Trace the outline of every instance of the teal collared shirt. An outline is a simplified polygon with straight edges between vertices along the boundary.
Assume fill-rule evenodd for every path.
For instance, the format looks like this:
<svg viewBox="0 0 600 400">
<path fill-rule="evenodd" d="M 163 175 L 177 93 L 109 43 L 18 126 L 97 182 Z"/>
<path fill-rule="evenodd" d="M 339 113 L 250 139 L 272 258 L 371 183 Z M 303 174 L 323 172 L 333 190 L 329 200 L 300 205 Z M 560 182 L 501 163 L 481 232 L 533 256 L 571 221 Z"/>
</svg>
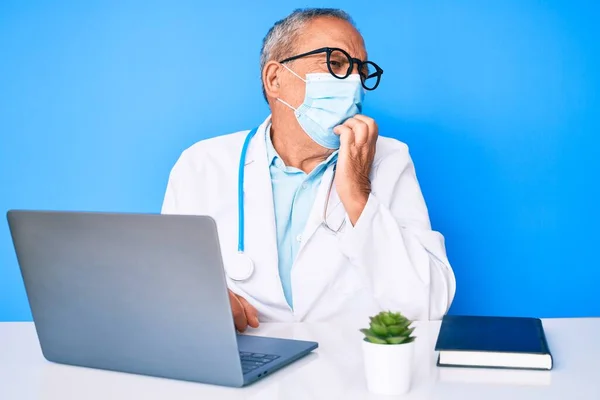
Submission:
<svg viewBox="0 0 600 400">
<path fill-rule="evenodd" d="M 270 137 L 270 129 L 267 129 L 266 138 L 266 147 L 272 186 L 275 216 L 278 254 L 278 268 L 284 294 L 289 306 L 293 309 L 293 301 L 291 283 L 291 271 L 302 240 L 302 234 L 314 203 L 323 175 L 328 166 L 337 160 L 337 151 L 333 153 L 324 161 L 319 164 L 308 174 L 299 169 L 286 166 L 275 150 Z"/>
</svg>

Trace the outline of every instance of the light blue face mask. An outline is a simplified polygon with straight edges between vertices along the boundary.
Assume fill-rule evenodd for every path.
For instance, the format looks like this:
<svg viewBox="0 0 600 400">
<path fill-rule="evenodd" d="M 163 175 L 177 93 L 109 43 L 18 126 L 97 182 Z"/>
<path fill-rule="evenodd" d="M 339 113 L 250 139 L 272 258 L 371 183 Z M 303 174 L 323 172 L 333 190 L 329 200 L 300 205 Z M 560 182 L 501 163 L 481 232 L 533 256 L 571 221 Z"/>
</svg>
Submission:
<svg viewBox="0 0 600 400">
<path fill-rule="evenodd" d="M 284 65 L 294 75 L 306 83 L 305 97 L 303 102 L 297 109 L 278 97 L 278 100 L 293 110 L 300 125 L 307 134 L 318 144 L 329 149 L 338 149 L 340 145 L 340 138 L 333 131 L 334 127 L 341 124 L 346 120 L 361 112 L 365 93 L 359 74 L 352 74 L 344 79 L 339 79 L 328 73 L 306 74 L 306 80 Z"/>
</svg>

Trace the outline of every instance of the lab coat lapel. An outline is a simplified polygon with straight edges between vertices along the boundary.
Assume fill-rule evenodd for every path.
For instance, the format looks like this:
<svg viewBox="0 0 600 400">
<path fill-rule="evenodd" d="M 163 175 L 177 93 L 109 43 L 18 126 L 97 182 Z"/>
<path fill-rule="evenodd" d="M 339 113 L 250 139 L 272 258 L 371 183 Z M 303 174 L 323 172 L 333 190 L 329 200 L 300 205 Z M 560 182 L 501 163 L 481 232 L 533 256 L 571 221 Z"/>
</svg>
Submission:
<svg viewBox="0 0 600 400">
<path fill-rule="evenodd" d="M 327 196 L 333 175 L 333 166 L 330 166 L 324 173 L 309 219 L 303 233 L 303 238 L 292 273 L 294 286 L 294 318 L 298 321 L 303 320 L 321 296 L 328 290 L 340 268 L 339 257 L 336 250 L 338 243 L 338 235 L 330 232 L 323 225 L 323 215 Z M 327 208 L 327 221 L 330 227 L 335 230 L 342 225 L 346 214 L 343 206 L 335 188 L 335 182 L 329 196 L 329 202 Z"/>
<path fill-rule="evenodd" d="M 275 279 L 278 275 L 278 256 L 272 186 L 267 158 L 265 135 L 269 132 L 270 120 L 268 119 L 258 129 L 257 133 L 251 141 L 246 155 L 244 187 L 245 221 L 245 245 L 246 251 L 255 262 L 257 268 L 262 270 L 255 273 L 265 279 L 260 279 L 261 285 L 261 297 L 272 305 L 284 309 L 288 308 L 279 279 Z"/>
<path fill-rule="evenodd" d="M 299 251 L 302 251 L 303 248 L 323 222 L 323 215 L 327 200 L 327 196 L 333 176 L 333 169 L 334 165 L 330 165 L 324 173 L 308 220 L 302 235 L 302 243 Z M 335 183 L 333 183 L 327 206 L 327 222 L 334 229 L 340 226 L 344 217 L 344 210 L 339 197 L 335 188 Z"/>
</svg>

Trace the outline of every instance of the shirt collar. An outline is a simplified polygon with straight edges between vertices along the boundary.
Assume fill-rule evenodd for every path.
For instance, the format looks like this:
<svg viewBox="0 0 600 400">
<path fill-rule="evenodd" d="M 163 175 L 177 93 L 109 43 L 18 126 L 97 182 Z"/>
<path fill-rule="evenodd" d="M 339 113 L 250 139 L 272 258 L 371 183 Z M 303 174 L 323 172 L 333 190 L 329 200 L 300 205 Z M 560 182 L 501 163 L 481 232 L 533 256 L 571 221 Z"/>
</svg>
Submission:
<svg viewBox="0 0 600 400">
<path fill-rule="evenodd" d="M 270 123 L 267 128 L 266 135 L 266 141 L 267 159 L 269 166 L 273 164 L 276 160 L 277 159 L 281 159 L 276 151 L 272 142 L 270 130 Z"/>
<path fill-rule="evenodd" d="M 278 154 L 272 142 L 270 131 L 271 124 L 267 125 L 266 137 L 266 141 L 267 159 L 269 166 L 273 165 L 277 160 L 281 160 L 282 166 L 283 164 L 281 158 Z M 320 168 L 326 168 L 331 164 L 337 161 L 338 151 L 339 150 L 335 150 L 329 157 L 318 165 L 315 169 L 316 170 Z"/>
</svg>

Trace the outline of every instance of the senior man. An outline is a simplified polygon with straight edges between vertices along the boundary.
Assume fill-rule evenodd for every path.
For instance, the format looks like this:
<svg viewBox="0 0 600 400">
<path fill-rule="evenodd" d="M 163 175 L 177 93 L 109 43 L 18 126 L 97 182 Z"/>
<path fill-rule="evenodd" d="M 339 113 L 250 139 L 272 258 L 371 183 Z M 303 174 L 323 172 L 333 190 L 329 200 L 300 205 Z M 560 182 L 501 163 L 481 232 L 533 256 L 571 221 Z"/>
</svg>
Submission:
<svg viewBox="0 0 600 400">
<path fill-rule="evenodd" d="M 295 11 L 272 27 L 264 39 L 260 61 L 264 96 L 272 114 L 257 128 L 200 141 L 184 151 L 171 171 L 163 205 L 162 213 L 209 215 L 216 220 L 235 325 L 239 331 L 258 326 L 259 321 L 315 321 L 342 318 L 364 318 L 383 309 L 403 312 L 409 318 L 423 320 L 441 318 L 451 305 L 455 291 L 455 278 L 446 255 L 443 236 L 431 228 L 428 213 L 407 147 L 400 141 L 378 135 L 378 126 L 372 118 L 361 114 L 364 96 L 379 85 L 384 70 L 368 60 L 363 38 L 347 13 L 335 9 L 304 9 Z"/>
</svg>

